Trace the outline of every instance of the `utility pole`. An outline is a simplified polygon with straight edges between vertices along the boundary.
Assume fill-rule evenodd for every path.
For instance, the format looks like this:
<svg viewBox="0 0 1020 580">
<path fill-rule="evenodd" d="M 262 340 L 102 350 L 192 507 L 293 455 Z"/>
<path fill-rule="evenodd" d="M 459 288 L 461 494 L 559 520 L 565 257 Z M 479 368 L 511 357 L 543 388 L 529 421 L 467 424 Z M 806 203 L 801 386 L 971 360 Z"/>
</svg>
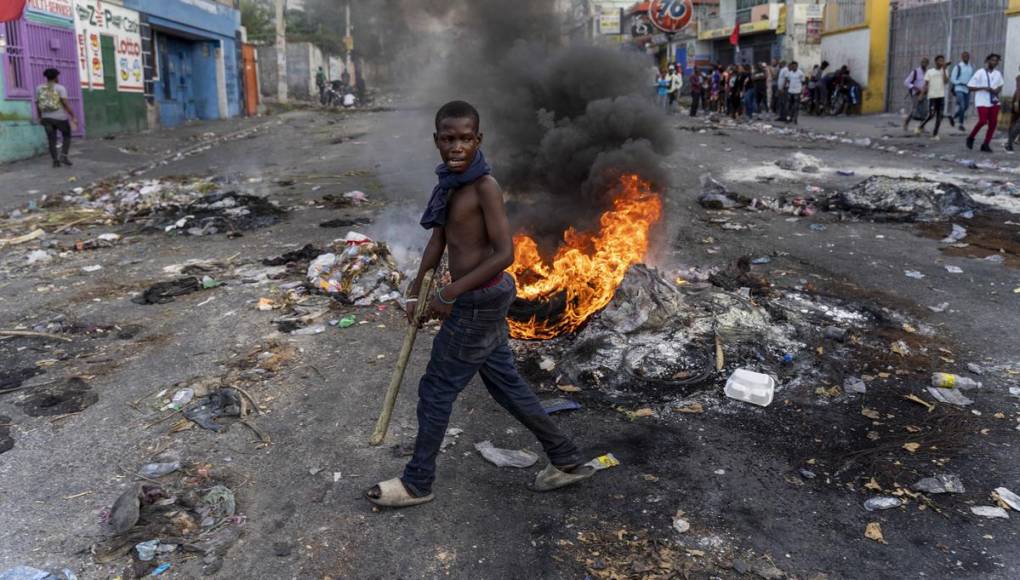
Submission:
<svg viewBox="0 0 1020 580">
<path fill-rule="evenodd" d="M 276 37 L 275 39 L 278 101 L 285 104 L 288 100 L 287 63 L 286 28 L 285 14 L 286 0 L 275 0 L 276 16 Z"/>
<path fill-rule="evenodd" d="M 351 52 L 353 48 L 353 39 L 351 33 L 351 6 L 350 0 L 347 0 L 345 7 L 345 44 L 346 48 L 345 65 L 346 72 L 353 78 L 353 75 L 351 70 L 352 64 Z"/>
</svg>

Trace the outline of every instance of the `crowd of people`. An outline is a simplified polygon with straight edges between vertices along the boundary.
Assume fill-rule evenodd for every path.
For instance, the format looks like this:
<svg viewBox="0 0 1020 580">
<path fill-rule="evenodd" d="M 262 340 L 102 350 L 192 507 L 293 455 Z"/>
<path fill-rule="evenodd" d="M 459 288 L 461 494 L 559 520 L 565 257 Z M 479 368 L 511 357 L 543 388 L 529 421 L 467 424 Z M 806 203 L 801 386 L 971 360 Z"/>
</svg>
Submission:
<svg viewBox="0 0 1020 580">
<path fill-rule="evenodd" d="M 939 140 L 938 134 L 951 94 L 955 105 L 953 113 L 948 117 L 950 124 L 965 132 L 966 115 L 972 101 L 979 120 L 973 127 L 966 140 L 966 146 L 972 150 L 981 131 L 986 130 L 980 150 L 984 152 L 992 152 L 990 143 L 995 133 L 1001 108 L 1000 96 L 1004 83 L 1004 77 L 998 69 L 1001 59 L 1000 54 L 992 53 L 987 56 L 983 68 L 976 68 L 971 64 L 969 52 L 963 52 L 958 62 L 954 64 L 948 63 L 943 55 L 937 55 L 934 59 L 934 66 L 929 68 L 930 60 L 925 56 L 918 65 L 903 79 L 909 101 L 908 113 L 903 124 L 904 131 L 908 131 L 912 120 L 922 121 L 914 130 L 920 136 L 931 119 L 935 120 L 932 135 L 933 140 Z M 1014 144 L 1020 136 L 1020 91 L 1014 91 L 1011 106 L 1012 115 L 1005 148 L 1009 151 L 1014 151 Z M 1020 87 L 1020 74 L 1015 79 Z"/>
<path fill-rule="evenodd" d="M 700 111 L 727 115 L 734 119 L 741 118 L 754 119 L 756 115 L 768 114 L 777 120 L 797 124 L 801 108 L 805 108 L 814 114 L 836 114 L 852 112 L 859 102 L 860 88 L 850 75 L 848 67 L 844 66 L 833 72 L 828 72 L 829 63 L 824 62 L 805 73 L 796 61 L 789 62 L 773 60 L 771 64 L 763 62 L 755 65 L 734 64 L 725 67 L 718 65 L 696 68 L 689 74 L 690 116 L 697 116 Z M 655 83 L 658 103 L 673 114 L 679 109 L 679 96 L 685 83 L 680 65 L 671 65 L 664 71 L 657 71 Z"/>
</svg>

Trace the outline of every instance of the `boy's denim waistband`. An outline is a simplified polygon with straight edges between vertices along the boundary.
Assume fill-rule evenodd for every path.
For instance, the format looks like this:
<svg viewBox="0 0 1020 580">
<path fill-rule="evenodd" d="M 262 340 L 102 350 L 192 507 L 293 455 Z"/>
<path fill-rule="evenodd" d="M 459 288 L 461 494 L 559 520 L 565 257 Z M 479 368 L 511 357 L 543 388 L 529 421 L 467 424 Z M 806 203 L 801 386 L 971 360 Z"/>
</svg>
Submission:
<svg viewBox="0 0 1020 580">
<path fill-rule="evenodd" d="M 454 310 L 465 310 L 492 311 L 507 310 L 516 295 L 516 288 L 512 277 L 504 271 L 501 275 L 502 279 L 496 284 L 466 292 L 458 297 L 454 306 Z"/>
</svg>

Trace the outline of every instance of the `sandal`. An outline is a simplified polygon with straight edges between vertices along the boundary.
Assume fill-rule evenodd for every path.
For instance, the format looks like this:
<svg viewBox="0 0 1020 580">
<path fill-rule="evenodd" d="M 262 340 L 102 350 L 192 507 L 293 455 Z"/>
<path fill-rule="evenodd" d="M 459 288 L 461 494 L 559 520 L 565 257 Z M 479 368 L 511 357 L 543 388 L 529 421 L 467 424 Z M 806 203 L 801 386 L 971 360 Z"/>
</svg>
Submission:
<svg viewBox="0 0 1020 580">
<path fill-rule="evenodd" d="M 421 497 L 416 497 L 410 494 L 402 482 L 398 477 L 378 483 L 377 487 L 379 491 L 379 497 L 374 497 L 370 494 L 375 488 L 368 489 L 365 494 L 367 499 L 374 504 L 383 507 L 408 507 L 418 505 L 432 501 L 435 497 L 433 492 Z"/>
<path fill-rule="evenodd" d="M 585 464 L 576 466 L 567 471 L 559 469 L 550 463 L 536 477 L 533 490 L 542 492 L 558 489 L 573 484 L 590 477 L 594 474 L 596 470 L 593 466 Z"/>
</svg>

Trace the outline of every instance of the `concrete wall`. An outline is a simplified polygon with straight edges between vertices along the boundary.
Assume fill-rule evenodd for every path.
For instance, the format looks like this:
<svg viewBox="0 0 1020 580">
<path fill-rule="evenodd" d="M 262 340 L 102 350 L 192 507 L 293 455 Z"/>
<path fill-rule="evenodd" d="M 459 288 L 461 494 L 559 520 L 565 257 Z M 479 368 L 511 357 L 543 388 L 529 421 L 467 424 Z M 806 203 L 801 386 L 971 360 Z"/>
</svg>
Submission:
<svg viewBox="0 0 1020 580">
<path fill-rule="evenodd" d="M 1016 6 L 1011 6 L 1008 13 L 1006 45 L 1002 68 L 1004 72 L 1005 86 L 1003 90 L 1003 95 L 1014 95 L 1017 89 L 1016 84 L 1016 77 L 1020 70 L 1020 2 L 1016 2 Z"/>
<path fill-rule="evenodd" d="M 260 94 L 264 97 L 276 98 L 278 90 L 277 59 L 277 50 L 275 46 L 259 46 L 257 49 L 258 73 L 260 89 Z"/>
<path fill-rule="evenodd" d="M 4 100 L 4 75 L 0 72 L 0 162 L 4 162 L 27 158 L 43 153 L 47 150 L 46 138 L 42 127 L 32 123 L 32 106 L 29 101 L 10 101 Z"/>
<path fill-rule="evenodd" d="M 834 70 L 845 63 L 849 68 L 852 77 L 860 83 L 862 87 L 867 87 L 869 79 L 870 43 L 871 30 L 866 28 L 848 31 L 843 33 L 827 35 L 822 39 L 821 58 L 828 61 Z"/>
<path fill-rule="evenodd" d="M 291 98 L 302 100 L 318 100 L 318 90 L 315 83 L 315 74 L 319 66 L 326 67 L 321 51 L 310 43 L 287 43 L 287 73 L 288 93 Z"/>
</svg>

